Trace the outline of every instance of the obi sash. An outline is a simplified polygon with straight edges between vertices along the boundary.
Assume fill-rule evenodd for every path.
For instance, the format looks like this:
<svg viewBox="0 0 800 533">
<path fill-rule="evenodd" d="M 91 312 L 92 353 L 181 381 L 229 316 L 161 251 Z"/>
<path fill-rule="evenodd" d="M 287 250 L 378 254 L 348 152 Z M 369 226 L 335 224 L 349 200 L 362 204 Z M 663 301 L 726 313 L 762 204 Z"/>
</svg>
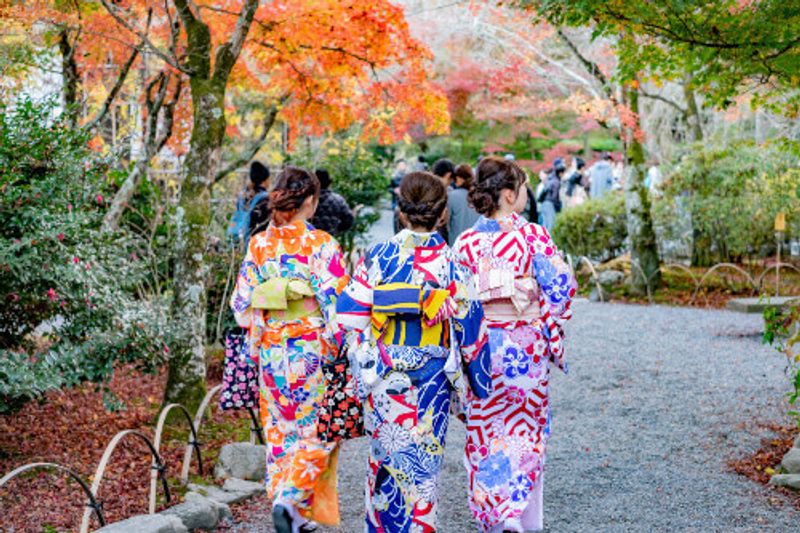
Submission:
<svg viewBox="0 0 800 533">
<path fill-rule="evenodd" d="M 539 313 L 537 287 L 535 280 L 531 276 L 517 277 L 513 271 L 496 269 L 479 274 L 476 278 L 478 298 L 484 305 L 484 311 L 487 317 L 491 319 L 495 308 L 498 315 L 505 315 L 512 311 L 516 320 L 533 320 L 537 318 Z M 510 301 L 514 309 L 504 309 L 505 305 L 500 301 Z M 498 319 L 505 320 L 506 316 Z"/>
<path fill-rule="evenodd" d="M 377 332 L 384 331 L 390 317 L 398 317 L 403 315 L 420 316 L 425 326 L 431 327 L 442 322 L 455 314 L 456 307 L 451 298 L 456 292 L 455 284 L 451 283 L 447 289 L 428 288 L 408 283 L 395 282 L 379 285 L 373 288 L 372 321 L 373 328 Z"/>
<path fill-rule="evenodd" d="M 451 359 L 457 355 L 450 328 L 444 328 L 456 313 L 457 307 L 452 298 L 457 291 L 454 283 L 445 289 L 429 288 L 407 283 L 395 282 L 373 287 L 373 300 L 371 318 L 374 343 L 368 342 L 350 356 L 356 359 L 354 367 L 358 368 L 360 396 L 364 398 L 379 380 L 391 371 L 411 372 L 423 368 L 430 359 L 444 359 L 453 366 Z M 423 332 L 419 346 L 409 346 L 398 344 L 386 344 L 384 340 L 398 322 L 405 319 L 417 319 L 421 321 Z"/>
<path fill-rule="evenodd" d="M 305 317 L 320 317 L 319 306 L 314 295 L 313 289 L 309 282 L 305 280 L 294 278 L 273 277 L 268 279 L 254 288 L 251 299 L 252 308 L 268 311 L 271 318 L 275 318 L 283 320 L 293 320 Z"/>
</svg>

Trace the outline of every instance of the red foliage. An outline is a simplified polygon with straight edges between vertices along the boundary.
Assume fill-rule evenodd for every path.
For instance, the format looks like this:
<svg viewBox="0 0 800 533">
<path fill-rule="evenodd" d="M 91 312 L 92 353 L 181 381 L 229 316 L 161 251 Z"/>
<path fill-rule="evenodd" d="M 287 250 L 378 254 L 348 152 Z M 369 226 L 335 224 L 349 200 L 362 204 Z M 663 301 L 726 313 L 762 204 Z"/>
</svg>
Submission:
<svg viewBox="0 0 800 533">
<path fill-rule="evenodd" d="M 761 484 L 767 485 L 772 475 L 767 469 L 777 470 L 783 457 L 792 446 L 799 432 L 797 426 L 787 426 L 776 424 L 762 424 L 762 429 L 768 430 L 774 436 L 762 438 L 761 447 L 751 455 L 738 459 L 729 462 L 729 467 L 735 472 Z M 800 493 L 781 487 L 773 487 L 771 488 L 788 497 L 795 506 L 800 510 Z"/>
<path fill-rule="evenodd" d="M 76 470 L 89 484 L 106 445 L 121 430 L 135 428 L 152 438 L 165 383 L 165 373 L 147 376 L 128 367 L 117 370 L 110 384 L 111 389 L 125 404 L 124 411 L 110 412 L 104 408 L 102 393 L 89 384 L 70 390 L 50 393 L 42 404 L 29 404 L 16 414 L 0 417 L 0 475 L 26 463 L 41 461 L 58 463 Z M 16 478 L 0 491 L 0 505 L 3 517 L 1 530 L 6 527 L 19 532 L 40 532 L 46 524 L 64 531 L 77 531 L 86 499 L 78 485 L 59 474 L 40 472 Z M 108 521 L 116 521 L 132 515 L 146 512 L 150 477 L 150 454 L 143 442 L 132 439 L 122 443 L 114 453 L 104 476 L 99 495 Z M 181 420 L 172 432 L 165 431 L 161 452 L 166 465 L 173 497 L 180 491 L 178 482 L 187 431 L 185 423 Z M 210 470 L 222 443 L 230 439 L 230 435 L 211 435 L 201 430 L 200 441 L 204 443 L 203 452 L 204 466 Z M 214 411 L 213 422 L 234 421 L 236 425 L 246 426 L 245 414 L 232 414 Z M 191 473 L 197 473 L 197 465 L 193 458 Z"/>
</svg>

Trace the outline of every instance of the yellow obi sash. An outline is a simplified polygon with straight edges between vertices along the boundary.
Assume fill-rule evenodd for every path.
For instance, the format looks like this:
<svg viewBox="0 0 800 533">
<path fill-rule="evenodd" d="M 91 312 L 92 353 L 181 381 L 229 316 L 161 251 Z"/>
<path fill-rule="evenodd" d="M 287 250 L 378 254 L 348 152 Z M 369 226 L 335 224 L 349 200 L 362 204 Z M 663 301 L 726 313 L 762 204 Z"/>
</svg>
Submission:
<svg viewBox="0 0 800 533">
<path fill-rule="evenodd" d="M 314 295 L 313 289 L 308 281 L 299 279 L 291 279 L 278 277 L 268 279 L 254 288 L 251 299 L 251 306 L 256 309 L 261 309 L 269 312 L 271 317 L 286 320 L 293 320 L 304 317 L 313 316 L 320 316 L 318 303 Z"/>
<path fill-rule="evenodd" d="M 441 323 L 453 314 L 454 306 L 448 299 L 454 294 L 455 288 L 443 289 L 430 289 L 417 285 L 400 282 L 395 282 L 376 286 L 373 290 L 373 301 L 371 319 L 374 332 L 377 338 L 384 331 L 389 337 L 393 336 L 393 331 L 387 331 L 393 327 L 389 321 L 389 317 L 402 315 L 419 316 L 422 320 L 423 330 L 435 330 L 435 332 L 428 332 L 423 334 L 423 339 L 439 339 L 442 330 Z"/>
</svg>

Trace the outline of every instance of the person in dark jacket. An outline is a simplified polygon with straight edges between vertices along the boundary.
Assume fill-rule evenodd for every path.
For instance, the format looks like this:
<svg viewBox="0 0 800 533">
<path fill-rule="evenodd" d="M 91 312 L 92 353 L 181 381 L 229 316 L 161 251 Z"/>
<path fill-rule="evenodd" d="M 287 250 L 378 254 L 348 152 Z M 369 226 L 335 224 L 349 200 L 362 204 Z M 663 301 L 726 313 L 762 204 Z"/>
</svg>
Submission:
<svg viewBox="0 0 800 533">
<path fill-rule="evenodd" d="M 330 189 L 331 181 L 330 175 L 326 169 L 317 169 L 315 173 L 320 183 L 321 188 L 318 205 L 315 213 L 310 221 L 311 225 L 336 237 L 350 229 L 354 223 L 354 216 L 345 199 L 340 195 L 334 192 Z"/>
<path fill-rule="evenodd" d="M 561 201 L 560 196 L 561 178 L 566 170 L 566 166 L 562 158 L 556 158 L 553 164 L 553 168 L 547 177 L 547 181 L 539 196 L 538 200 L 541 205 L 542 224 L 548 231 L 552 231 L 555 224 L 556 214 L 561 211 Z"/>
<path fill-rule="evenodd" d="M 252 161 L 249 174 L 250 184 L 245 194 L 247 202 L 260 193 L 267 192 L 269 184 L 270 172 L 269 168 L 258 161 Z M 255 205 L 250 207 L 249 230 L 249 237 L 266 229 L 270 221 L 271 211 L 268 195 L 261 195 L 262 197 Z"/>
</svg>

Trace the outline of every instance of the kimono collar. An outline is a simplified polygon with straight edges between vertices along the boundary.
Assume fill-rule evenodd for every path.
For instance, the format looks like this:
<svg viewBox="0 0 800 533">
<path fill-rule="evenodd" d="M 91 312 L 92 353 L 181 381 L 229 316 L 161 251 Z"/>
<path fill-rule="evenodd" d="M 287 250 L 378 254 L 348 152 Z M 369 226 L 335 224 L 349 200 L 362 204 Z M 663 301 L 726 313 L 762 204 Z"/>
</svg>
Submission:
<svg viewBox="0 0 800 533">
<path fill-rule="evenodd" d="M 512 213 L 499 219 L 492 219 L 485 216 L 481 216 L 474 226 L 475 231 L 480 232 L 506 232 L 515 230 L 522 226 L 525 222 L 519 214 L 515 213 Z"/>
<path fill-rule="evenodd" d="M 399 245 L 403 249 L 412 253 L 415 248 L 440 248 L 444 244 L 444 240 L 438 232 L 417 232 L 407 229 L 403 229 L 392 238 L 392 241 Z"/>
<path fill-rule="evenodd" d="M 281 226 L 276 226 L 271 222 L 268 228 L 268 233 L 271 238 L 282 239 L 291 239 L 301 237 L 308 232 L 314 229 L 312 225 L 305 221 L 293 221 Z"/>
</svg>

